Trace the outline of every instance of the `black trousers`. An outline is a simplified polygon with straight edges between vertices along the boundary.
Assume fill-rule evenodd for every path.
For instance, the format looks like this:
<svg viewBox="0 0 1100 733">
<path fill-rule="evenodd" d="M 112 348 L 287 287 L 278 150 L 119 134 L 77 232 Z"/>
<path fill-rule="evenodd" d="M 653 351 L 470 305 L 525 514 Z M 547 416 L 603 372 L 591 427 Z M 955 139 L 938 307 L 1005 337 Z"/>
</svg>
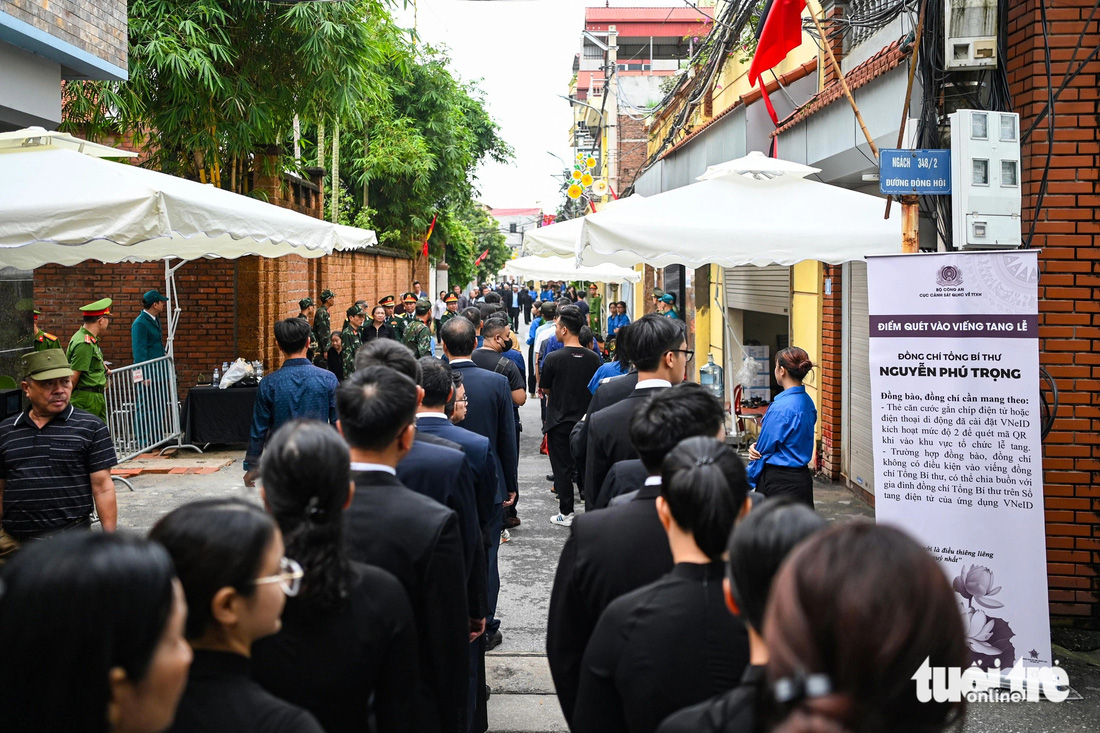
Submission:
<svg viewBox="0 0 1100 733">
<path fill-rule="evenodd" d="M 757 488 L 760 493 L 767 497 L 784 497 L 807 505 L 814 509 L 813 492 L 813 477 L 808 467 L 786 467 L 770 465 L 765 465 L 761 479 Z"/>
<path fill-rule="evenodd" d="M 509 308 L 510 319 L 514 330 L 518 331 L 519 327 L 519 317 L 520 309 L 517 307 Z"/>
<path fill-rule="evenodd" d="M 574 513 L 574 489 L 572 479 L 575 467 L 570 445 L 569 438 L 575 423 L 561 423 L 547 431 L 547 446 L 551 465 L 554 477 L 554 486 L 558 496 L 560 513 L 564 515 L 568 515 Z"/>
<path fill-rule="evenodd" d="M 518 516 L 519 488 L 518 474 L 516 484 L 517 488 L 515 501 L 512 506 L 506 508 L 505 513 L 506 517 L 511 517 L 513 518 Z M 516 441 L 517 449 L 520 445 L 521 431 L 517 422 Z"/>
</svg>

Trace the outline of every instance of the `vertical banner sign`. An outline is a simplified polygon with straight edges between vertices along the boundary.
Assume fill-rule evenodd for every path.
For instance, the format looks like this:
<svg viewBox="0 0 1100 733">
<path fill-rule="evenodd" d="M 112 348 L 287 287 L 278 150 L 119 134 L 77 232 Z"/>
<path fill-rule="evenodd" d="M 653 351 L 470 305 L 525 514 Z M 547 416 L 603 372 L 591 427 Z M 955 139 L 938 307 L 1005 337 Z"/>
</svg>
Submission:
<svg viewBox="0 0 1100 733">
<path fill-rule="evenodd" d="M 877 521 L 901 527 L 919 540 L 941 562 L 956 592 L 973 661 L 983 667 L 1051 666 L 1041 460 L 1037 298 L 1038 276 L 1037 251 L 1009 251 L 868 257 L 870 357 Z"/>
</svg>

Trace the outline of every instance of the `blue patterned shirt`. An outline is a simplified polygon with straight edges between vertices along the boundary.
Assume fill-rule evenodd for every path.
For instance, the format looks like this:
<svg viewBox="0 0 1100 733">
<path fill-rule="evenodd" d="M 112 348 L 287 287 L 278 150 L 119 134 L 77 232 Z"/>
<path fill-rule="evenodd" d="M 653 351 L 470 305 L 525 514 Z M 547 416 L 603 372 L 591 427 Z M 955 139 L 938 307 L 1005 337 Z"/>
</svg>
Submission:
<svg viewBox="0 0 1100 733">
<path fill-rule="evenodd" d="M 244 465 L 246 471 L 258 468 L 259 459 L 268 438 L 284 423 L 295 418 L 313 419 L 334 424 L 337 420 L 334 394 L 339 382 L 331 371 L 314 366 L 305 357 L 286 360 L 281 368 L 263 379 L 260 383 L 254 408 L 249 444 Z"/>
<path fill-rule="evenodd" d="M 760 459 L 750 462 L 747 468 L 748 483 L 755 489 L 764 469 L 765 464 L 782 467 L 807 467 L 813 455 L 817 411 L 813 402 L 802 385 L 786 389 L 777 395 L 766 412 L 761 425 L 761 430 L 756 442 L 756 450 L 763 455 Z"/>
</svg>

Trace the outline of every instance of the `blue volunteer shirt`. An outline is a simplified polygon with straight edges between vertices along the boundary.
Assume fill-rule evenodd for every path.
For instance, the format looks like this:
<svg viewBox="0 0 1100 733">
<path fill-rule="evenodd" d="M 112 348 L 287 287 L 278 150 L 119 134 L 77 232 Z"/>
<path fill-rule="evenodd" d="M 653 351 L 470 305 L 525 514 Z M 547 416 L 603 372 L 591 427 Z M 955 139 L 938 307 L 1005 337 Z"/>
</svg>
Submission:
<svg viewBox="0 0 1100 733">
<path fill-rule="evenodd" d="M 608 337 L 614 337 L 618 329 L 629 324 L 631 319 L 625 314 L 617 314 L 608 318 Z"/>
<path fill-rule="evenodd" d="M 588 390 L 594 394 L 599 386 L 600 383 L 603 379 L 627 374 L 626 368 L 617 360 L 601 365 L 593 376 L 588 385 Z"/>
<path fill-rule="evenodd" d="M 749 486 L 756 487 L 766 465 L 785 467 L 806 467 L 812 459 L 817 412 L 812 400 L 802 385 L 786 389 L 776 397 L 763 417 L 760 434 L 756 442 L 756 449 L 763 457 L 750 463 L 747 469 Z"/>
<path fill-rule="evenodd" d="M 337 420 L 335 397 L 338 380 L 332 372 L 313 366 L 305 357 L 286 360 L 280 369 L 262 379 L 258 389 L 253 415 L 248 448 L 244 465 L 246 471 L 256 468 L 267 439 L 284 423 L 294 418 L 313 419 L 334 424 Z"/>
</svg>

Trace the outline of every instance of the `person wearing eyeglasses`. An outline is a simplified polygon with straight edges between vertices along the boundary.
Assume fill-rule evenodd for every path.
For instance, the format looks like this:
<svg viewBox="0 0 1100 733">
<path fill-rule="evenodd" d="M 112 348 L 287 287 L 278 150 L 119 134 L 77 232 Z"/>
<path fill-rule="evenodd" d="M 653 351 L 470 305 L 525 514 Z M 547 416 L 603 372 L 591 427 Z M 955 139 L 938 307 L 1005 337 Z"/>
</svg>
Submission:
<svg viewBox="0 0 1100 733">
<path fill-rule="evenodd" d="M 348 447 L 336 431 L 320 421 L 296 420 L 283 425 L 269 443 L 261 465 L 264 503 L 286 537 L 286 552 L 302 562 L 304 575 L 300 592 L 288 600 L 281 631 L 253 645 L 255 678 L 266 690 L 315 714 L 327 733 L 365 730 L 373 715 L 378 733 L 421 729 L 424 706 L 412 609 L 401 583 L 388 571 L 348 559 L 343 534 L 343 514 L 353 495 Z"/>
<path fill-rule="evenodd" d="M 586 512 L 595 508 L 600 490 L 612 465 L 619 461 L 638 458 L 638 454 L 630 439 L 629 430 L 632 415 L 646 397 L 655 390 L 666 389 L 684 381 L 687 365 L 695 353 L 688 348 L 684 322 L 655 314 L 647 314 L 630 326 L 630 356 L 637 372 L 637 383 L 633 390 L 619 401 L 591 414 L 586 421 L 586 434 L 583 440 L 578 439 L 578 449 L 584 445 L 585 455 L 584 466 L 585 470 L 584 485 Z"/>
<path fill-rule="evenodd" d="M 262 688 L 251 676 L 252 643 L 279 631 L 287 596 L 298 595 L 303 575 L 301 565 L 285 556 L 283 538 L 273 519 L 257 506 L 232 498 L 189 503 L 164 516 L 152 529 L 148 538 L 163 545 L 171 556 L 189 607 L 184 634 L 195 652 L 187 684 L 170 733 L 233 731 L 240 733 L 322 733 L 322 728 L 312 713 L 279 699 Z"/>
</svg>

